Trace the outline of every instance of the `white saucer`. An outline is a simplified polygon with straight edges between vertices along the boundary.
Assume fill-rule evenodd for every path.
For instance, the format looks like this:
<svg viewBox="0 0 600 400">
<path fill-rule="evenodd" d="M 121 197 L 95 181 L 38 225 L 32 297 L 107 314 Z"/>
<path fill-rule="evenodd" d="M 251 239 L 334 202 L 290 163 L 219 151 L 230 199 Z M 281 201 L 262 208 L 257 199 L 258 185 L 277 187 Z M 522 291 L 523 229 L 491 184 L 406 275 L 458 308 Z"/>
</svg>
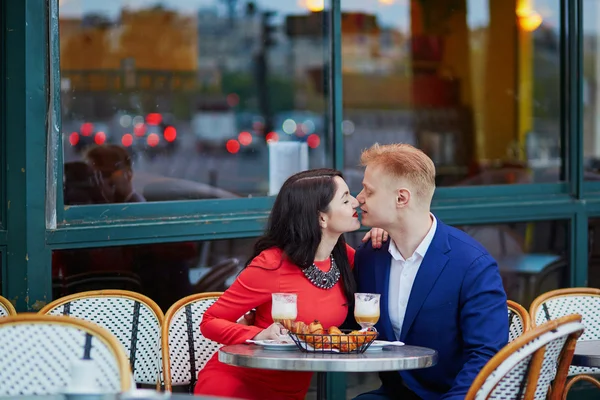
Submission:
<svg viewBox="0 0 600 400">
<path fill-rule="evenodd" d="M 258 340 L 260 341 L 252 340 L 247 340 L 248 343 L 255 344 L 260 346 L 267 350 L 288 351 L 292 350 L 297 349 L 296 343 L 290 342 L 283 342 L 272 340 Z"/>
</svg>

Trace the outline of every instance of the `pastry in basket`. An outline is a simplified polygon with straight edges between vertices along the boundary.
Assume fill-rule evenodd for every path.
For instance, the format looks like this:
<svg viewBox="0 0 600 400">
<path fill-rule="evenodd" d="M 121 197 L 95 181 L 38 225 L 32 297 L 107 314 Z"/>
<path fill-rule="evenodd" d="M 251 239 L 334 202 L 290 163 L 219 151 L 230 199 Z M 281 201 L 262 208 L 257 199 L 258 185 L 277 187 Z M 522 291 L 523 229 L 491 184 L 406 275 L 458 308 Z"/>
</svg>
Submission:
<svg viewBox="0 0 600 400">
<path fill-rule="evenodd" d="M 300 321 L 293 322 L 290 320 L 284 320 L 282 324 L 289 331 L 296 334 L 308 333 L 308 327 L 304 322 Z"/>
<path fill-rule="evenodd" d="M 372 331 L 353 331 L 348 334 L 349 335 L 351 339 L 357 346 L 361 346 L 368 342 L 371 342 L 376 337 L 377 333 L 378 332 Z"/>
<path fill-rule="evenodd" d="M 351 352 L 356 350 L 357 346 L 357 344 L 353 341 L 349 335 L 345 335 L 340 337 L 340 343 L 339 350 L 342 352 Z"/>
<path fill-rule="evenodd" d="M 318 338 L 318 340 L 322 346 L 323 341 L 320 336 L 315 336 L 317 335 L 321 335 L 325 334 L 325 332 L 320 322 L 316 320 L 315 320 L 308 325 L 308 330 L 307 335 L 305 339 L 306 342 L 312 345 Z M 319 348 L 321 347 L 320 345 Z"/>
<path fill-rule="evenodd" d="M 328 334 L 331 335 L 330 338 L 331 344 L 333 348 L 335 348 L 339 349 L 340 348 L 341 338 L 343 336 L 345 336 L 345 334 L 339 330 L 339 328 L 335 326 L 331 326 L 328 330 Z"/>
</svg>

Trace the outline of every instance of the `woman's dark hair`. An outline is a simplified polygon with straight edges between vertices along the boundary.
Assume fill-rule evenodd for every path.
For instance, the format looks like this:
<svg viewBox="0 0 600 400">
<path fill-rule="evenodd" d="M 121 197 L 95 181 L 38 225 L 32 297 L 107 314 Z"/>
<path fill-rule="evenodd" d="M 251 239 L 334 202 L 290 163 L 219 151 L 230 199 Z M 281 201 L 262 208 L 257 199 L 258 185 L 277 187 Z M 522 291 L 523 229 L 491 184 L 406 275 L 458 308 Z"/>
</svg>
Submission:
<svg viewBox="0 0 600 400">
<path fill-rule="evenodd" d="M 309 267 L 313 264 L 317 249 L 321 241 L 322 233 L 319 221 L 319 212 L 327 212 L 330 203 L 334 197 L 337 187 L 334 178 L 338 177 L 343 178 L 341 172 L 333 169 L 322 168 L 300 172 L 288 178 L 282 186 L 275 200 L 267 225 L 265 234 L 259 238 L 254 247 L 254 252 L 246 266 L 258 255 L 263 251 L 273 247 L 281 248 L 291 261 L 302 269 Z M 341 284 L 348 302 L 353 302 L 356 285 L 350 266 L 347 254 L 345 238 L 341 234 L 332 253 L 341 274 Z"/>
<path fill-rule="evenodd" d="M 66 162 L 64 166 L 63 191 L 64 203 L 68 205 L 78 205 L 106 203 L 99 180 L 100 178 L 92 167 L 81 161 L 75 161 L 73 162 Z"/>
</svg>

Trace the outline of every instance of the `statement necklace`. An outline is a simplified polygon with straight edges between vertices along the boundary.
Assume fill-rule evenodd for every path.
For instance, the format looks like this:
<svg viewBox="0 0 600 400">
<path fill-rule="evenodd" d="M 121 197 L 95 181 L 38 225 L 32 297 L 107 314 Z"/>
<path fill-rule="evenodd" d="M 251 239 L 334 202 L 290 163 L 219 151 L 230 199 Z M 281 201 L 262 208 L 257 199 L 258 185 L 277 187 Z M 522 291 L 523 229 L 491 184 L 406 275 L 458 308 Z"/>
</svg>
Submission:
<svg viewBox="0 0 600 400">
<path fill-rule="evenodd" d="M 338 268 L 332 255 L 330 256 L 331 262 L 331 267 L 328 272 L 324 272 L 320 269 L 313 263 L 310 267 L 303 269 L 304 274 L 311 283 L 319 288 L 324 289 L 331 289 L 338 281 L 340 277 L 340 272 Z"/>
</svg>

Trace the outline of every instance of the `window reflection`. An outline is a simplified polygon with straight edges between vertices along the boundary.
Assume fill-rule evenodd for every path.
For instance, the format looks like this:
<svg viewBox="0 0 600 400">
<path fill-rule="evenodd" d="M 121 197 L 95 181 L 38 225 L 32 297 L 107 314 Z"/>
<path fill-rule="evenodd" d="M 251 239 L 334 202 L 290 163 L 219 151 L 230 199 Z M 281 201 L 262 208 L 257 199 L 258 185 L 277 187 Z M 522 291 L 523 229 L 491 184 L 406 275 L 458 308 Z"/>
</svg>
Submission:
<svg viewBox="0 0 600 400">
<path fill-rule="evenodd" d="M 322 3 L 308 2 L 192 0 L 128 1 L 65 0 L 60 2 L 60 20 L 62 123 L 65 176 L 65 204 L 78 204 L 238 197 L 276 193 L 284 178 L 297 170 L 331 165 L 330 136 L 328 125 L 328 26 Z M 91 186 L 89 197 L 72 199 L 72 185 L 80 195 L 85 186 Z M 100 160 L 88 152 L 104 147 Z M 94 170 L 88 171 L 79 162 L 87 163 Z"/>
<path fill-rule="evenodd" d="M 600 288 L 600 218 L 595 217 L 588 220 L 589 247 L 588 252 L 588 281 L 587 286 L 591 287 Z"/>
<path fill-rule="evenodd" d="M 223 291 L 229 287 L 251 254 L 255 239 L 232 239 L 211 241 L 171 243 L 80 249 L 57 250 L 52 253 L 53 299 L 87 290 L 115 289 L 132 290 L 146 295 L 154 300 L 165 311 L 177 300 L 193 293 L 216 291 Z"/>
<path fill-rule="evenodd" d="M 596 0 L 583 0 L 583 7 L 583 119 L 584 149 L 584 167 L 585 171 L 584 178 L 587 180 L 600 180 L 600 105 L 598 93 L 600 86 L 599 82 L 600 74 L 600 60 L 598 57 L 600 30 L 598 24 L 598 19 L 600 16 L 600 3 Z"/>
<path fill-rule="evenodd" d="M 529 0 L 507 1 L 478 0 L 386 1 L 363 2 L 354 0 L 342 0 L 342 47 L 344 118 L 343 125 L 346 175 L 351 181 L 353 190 L 359 190 L 361 176 L 356 166 L 360 151 L 374 143 L 408 142 L 424 150 L 435 161 L 438 171 L 438 186 L 513 184 L 556 182 L 562 180 L 560 117 L 560 0 Z"/>
</svg>

